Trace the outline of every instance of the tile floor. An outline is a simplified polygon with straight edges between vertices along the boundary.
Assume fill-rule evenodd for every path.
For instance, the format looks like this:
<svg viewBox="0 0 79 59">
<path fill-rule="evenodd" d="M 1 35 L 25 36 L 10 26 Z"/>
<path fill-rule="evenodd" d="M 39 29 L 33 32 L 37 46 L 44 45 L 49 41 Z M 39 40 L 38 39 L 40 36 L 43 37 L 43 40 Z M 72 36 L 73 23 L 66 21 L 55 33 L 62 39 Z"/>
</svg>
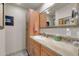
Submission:
<svg viewBox="0 0 79 59">
<path fill-rule="evenodd" d="M 24 51 L 20 51 L 9 55 L 7 56 L 28 56 L 28 54 L 26 50 L 22 50 Z"/>
</svg>

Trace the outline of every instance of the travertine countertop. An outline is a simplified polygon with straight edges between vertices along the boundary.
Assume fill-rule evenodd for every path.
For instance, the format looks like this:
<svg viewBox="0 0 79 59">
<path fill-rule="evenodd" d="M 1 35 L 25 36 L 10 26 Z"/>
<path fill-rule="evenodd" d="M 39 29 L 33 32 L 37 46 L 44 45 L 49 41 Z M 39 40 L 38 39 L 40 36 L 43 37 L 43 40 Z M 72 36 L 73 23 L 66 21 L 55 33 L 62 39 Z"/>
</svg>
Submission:
<svg viewBox="0 0 79 59">
<path fill-rule="evenodd" d="M 69 43 L 60 41 L 55 41 L 53 38 L 49 37 L 48 38 L 44 37 L 40 38 L 40 36 L 34 37 L 36 36 L 31 36 L 31 38 L 39 43 L 52 50 L 60 54 L 60 55 L 67 56 L 78 56 L 79 54 L 79 50 L 78 52 L 79 48 L 77 47 L 76 47 Z"/>
</svg>

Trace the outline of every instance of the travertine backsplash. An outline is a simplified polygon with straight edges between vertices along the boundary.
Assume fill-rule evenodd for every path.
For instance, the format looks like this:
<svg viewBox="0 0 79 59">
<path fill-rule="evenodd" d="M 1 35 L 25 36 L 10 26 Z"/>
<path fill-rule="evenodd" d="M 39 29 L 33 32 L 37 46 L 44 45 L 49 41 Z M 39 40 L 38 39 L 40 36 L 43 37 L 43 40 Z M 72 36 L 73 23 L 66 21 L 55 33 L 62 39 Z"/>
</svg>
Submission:
<svg viewBox="0 0 79 59">
<path fill-rule="evenodd" d="M 79 27 L 74 27 L 76 28 L 47 28 L 39 29 L 41 30 L 39 31 L 44 33 L 53 35 L 54 34 L 64 35 L 75 36 L 76 37 L 77 36 L 78 38 L 79 34 Z"/>
</svg>

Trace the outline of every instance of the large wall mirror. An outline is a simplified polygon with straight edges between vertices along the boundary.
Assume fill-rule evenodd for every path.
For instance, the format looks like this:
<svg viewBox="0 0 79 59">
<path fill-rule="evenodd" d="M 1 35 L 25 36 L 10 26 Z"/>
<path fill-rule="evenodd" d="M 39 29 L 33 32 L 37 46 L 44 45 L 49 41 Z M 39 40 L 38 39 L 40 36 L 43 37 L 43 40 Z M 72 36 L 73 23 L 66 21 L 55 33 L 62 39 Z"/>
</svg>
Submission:
<svg viewBox="0 0 79 59">
<path fill-rule="evenodd" d="M 74 26 L 75 27 L 79 25 L 79 4 L 77 3 L 56 3 L 52 6 L 51 6 L 42 12 L 40 13 L 45 15 L 43 15 L 44 17 L 42 20 L 44 19 L 44 23 L 42 23 L 47 25 L 42 26 L 44 25 L 41 25 L 43 29 L 44 28 L 57 27 L 73 27 Z M 40 16 L 40 18 L 41 18 L 41 17 Z"/>
<path fill-rule="evenodd" d="M 0 30 L 4 28 L 4 4 L 2 3 L 0 3 Z"/>
</svg>

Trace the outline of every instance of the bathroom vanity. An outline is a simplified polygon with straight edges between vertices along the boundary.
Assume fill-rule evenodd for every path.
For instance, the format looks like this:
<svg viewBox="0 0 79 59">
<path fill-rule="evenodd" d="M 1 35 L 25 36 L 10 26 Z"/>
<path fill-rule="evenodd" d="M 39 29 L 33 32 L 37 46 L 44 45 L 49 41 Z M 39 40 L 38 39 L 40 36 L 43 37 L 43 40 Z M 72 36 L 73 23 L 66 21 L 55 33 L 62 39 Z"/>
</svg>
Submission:
<svg viewBox="0 0 79 59">
<path fill-rule="evenodd" d="M 32 51 L 31 49 L 31 54 L 29 55 L 38 56 L 58 56 L 59 54 L 54 51 L 50 49 L 46 46 L 45 45 L 43 45 L 47 42 L 43 42 L 42 39 L 33 38 L 36 36 L 31 36 L 31 45 L 32 43 L 31 47 Z M 36 39 L 36 40 L 35 41 L 35 39 Z M 44 43 L 44 44 L 43 44 L 43 43 Z"/>
<path fill-rule="evenodd" d="M 37 35 L 39 36 L 32 36 L 30 37 L 32 41 L 31 40 L 32 44 L 33 42 L 32 47 L 34 46 L 34 48 L 32 50 L 34 49 L 35 50 L 31 52 L 36 53 L 32 55 L 36 55 L 47 56 L 61 56 L 59 55 L 66 56 L 78 56 L 79 54 L 79 50 L 78 52 L 79 48 L 79 47 L 77 47 L 73 45 L 70 43 L 65 42 L 61 41 L 55 41 L 54 38 L 49 37 L 47 38 L 43 36 Z M 33 46 L 33 44 L 34 44 L 34 45 Z"/>
</svg>

